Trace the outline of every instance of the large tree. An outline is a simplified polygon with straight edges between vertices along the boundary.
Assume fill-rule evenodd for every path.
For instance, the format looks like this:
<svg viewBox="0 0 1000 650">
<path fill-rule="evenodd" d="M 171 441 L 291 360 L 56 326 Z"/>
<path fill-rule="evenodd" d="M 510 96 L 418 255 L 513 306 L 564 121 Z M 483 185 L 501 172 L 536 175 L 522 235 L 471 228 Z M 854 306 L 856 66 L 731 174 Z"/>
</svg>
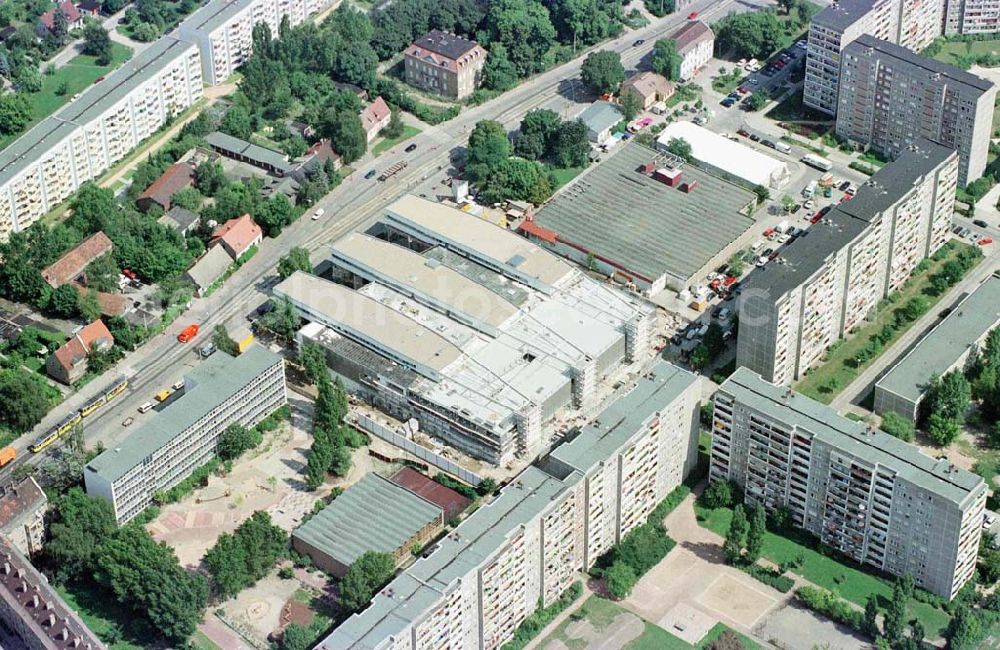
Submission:
<svg viewBox="0 0 1000 650">
<path fill-rule="evenodd" d="M 559 126 L 551 140 L 549 148 L 549 158 L 554 165 L 561 168 L 580 167 L 587 165 L 591 151 L 586 127 L 581 120 L 565 121 Z"/>
<path fill-rule="evenodd" d="M 757 58 L 766 58 L 781 46 L 783 34 L 781 23 L 773 11 L 763 10 L 728 15 L 714 25 L 717 51 L 728 52 L 734 57 Z"/>
<path fill-rule="evenodd" d="M 48 539 L 44 548 L 45 555 L 50 561 L 61 581 L 66 581 L 91 574 L 94 566 L 94 558 L 102 545 L 118 528 L 110 502 L 105 499 L 90 497 L 81 488 L 72 488 L 54 501 Z"/>
<path fill-rule="evenodd" d="M 495 0 L 489 3 L 489 9 L 486 19 L 486 29 L 490 42 L 494 44 L 498 43 L 503 46 L 508 58 L 519 76 L 523 77 L 545 69 L 550 61 L 549 51 L 555 43 L 556 33 L 549 16 L 549 12 L 545 5 L 534 0 Z"/>
<path fill-rule="evenodd" d="M 367 605 L 376 591 L 389 581 L 395 572 L 395 564 L 391 554 L 372 551 L 367 551 L 352 563 L 345 574 L 340 584 L 340 603 L 347 611 L 358 611 Z"/>
<path fill-rule="evenodd" d="M 532 160 L 537 160 L 547 155 L 553 138 L 560 126 L 562 121 L 557 113 L 548 109 L 534 109 L 525 115 L 521 122 L 518 138 L 515 144 L 515 153 L 520 156 Z"/>
<path fill-rule="evenodd" d="M 84 44 L 82 53 L 94 56 L 98 65 L 107 65 L 111 62 L 113 55 L 113 45 L 108 33 L 99 22 L 90 22 L 85 27 L 83 31 Z"/>
<path fill-rule="evenodd" d="M 609 49 L 590 53 L 583 62 L 581 69 L 581 79 L 594 93 L 599 95 L 617 92 L 620 85 L 625 79 L 625 71 L 621 61 L 621 55 Z"/>
<path fill-rule="evenodd" d="M 745 511 L 742 504 L 737 504 L 734 509 L 733 514 L 723 547 L 725 558 L 728 563 L 733 564 L 740 561 L 745 543 L 749 527 Z"/>
<path fill-rule="evenodd" d="M 27 96 L 21 93 L 5 92 L 0 95 L 0 133 L 7 135 L 13 135 L 21 132 L 31 120 L 31 105 Z"/>
<path fill-rule="evenodd" d="M 766 530 L 766 514 L 763 506 L 757 505 L 752 508 L 748 531 L 746 538 L 746 554 L 745 558 L 747 562 L 754 563 L 759 559 L 763 549 L 764 537 Z"/>
<path fill-rule="evenodd" d="M 287 278 L 296 271 L 302 271 L 308 273 L 313 270 L 308 250 L 301 247 L 293 247 L 288 253 L 280 258 L 277 269 L 279 276 L 283 279 Z"/>
<path fill-rule="evenodd" d="M 129 525 L 118 530 L 108 538 L 101 540 L 97 549 L 94 579 L 111 590 L 121 605 L 147 618 L 154 628 L 160 631 L 167 640 L 179 645 L 185 643 L 194 632 L 208 601 L 208 586 L 204 577 L 187 571 L 180 566 L 172 549 L 165 544 L 156 542 L 145 529 L 137 525 Z"/>
<path fill-rule="evenodd" d="M 30 430 L 41 421 L 50 407 L 43 382 L 19 369 L 0 370 L 0 402 L 3 406 L 0 410 L 0 424 L 4 424 L 13 432 L 19 434 Z"/>
<path fill-rule="evenodd" d="M 358 114 L 354 112 L 331 109 L 325 116 L 320 126 L 321 132 L 330 139 L 333 147 L 341 157 L 344 163 L 350 163 L 362 157 L 367 149 L 367 137 Z"/>
<path fill-rule="evenodd" d="M 257 511 L 231 534 L 223 533 L 212 548 L 205 554 L 204 563 L 212 577 L 218 591 L 223 597 L 232 597 L 265 576 L 281 556 L 285 554 L 288 546 L 288 536 L 286 532 L 273 524 L 270 515 L 264 511 Z"/>
<path fill-rule="evenodd" d="M 470 135 L 466 155 L 466 174 L 471 180 L 478 182 L 488 178 L 496 169 L 511 156 L 511 147 L 506 130 L 500 122 L 485 120 L 477 123 Z"/>
<path fill-rule="evenodd" d="M 660 39 L 655 42 L 651 60 L 651 69 L 655 72 L 665 77 L 669 80 L 679 80 L 680 76 L 680 66 L 683 59 L 677 51 L 676 42 L 672 39 Z"/>
</svg>

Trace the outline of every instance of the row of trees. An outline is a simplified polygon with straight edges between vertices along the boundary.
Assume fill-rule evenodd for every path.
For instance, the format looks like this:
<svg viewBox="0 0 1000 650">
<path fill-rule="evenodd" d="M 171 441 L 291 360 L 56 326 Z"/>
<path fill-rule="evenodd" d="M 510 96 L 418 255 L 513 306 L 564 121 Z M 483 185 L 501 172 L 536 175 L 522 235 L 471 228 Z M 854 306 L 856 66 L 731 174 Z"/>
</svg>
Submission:
<svg viewBox="0 0 1000 650">
<path fill-rule="evenodd" d="M 311 490 L 319 489 L 329 473 L 344 477 L 351 468 L 351 449 L 365 445 L 366 437 L 344 421 L 348 411 L 348 403 L 344 387 L 339 377 L 331 382 L 324 349 L 316 343 L 307 342 L 302 346 L 300 361 L 308 378 L 319 389 L 314 407 L 313 430 L 313 441 L 307 458 L 306 481 Z"/>
<path fill-rule="evenodd" d="M 181 567 L 172 549 L 165 544 L 156 542 L 140 524 L 134 523 L 118 528 L 110 504 L 106 500 L 88 497 L 80 488 L 74 488 L 54 501 L 53 519 L 44 553 L 47 564 L 53 568 L 56 581 L 62 583 L 81 581 L 104 589 L 121 609 L 146 620 L 171 644 L 182 645 L 192 635 L 208 602 L 209 588 L 206 578 Z"/>
</svg>

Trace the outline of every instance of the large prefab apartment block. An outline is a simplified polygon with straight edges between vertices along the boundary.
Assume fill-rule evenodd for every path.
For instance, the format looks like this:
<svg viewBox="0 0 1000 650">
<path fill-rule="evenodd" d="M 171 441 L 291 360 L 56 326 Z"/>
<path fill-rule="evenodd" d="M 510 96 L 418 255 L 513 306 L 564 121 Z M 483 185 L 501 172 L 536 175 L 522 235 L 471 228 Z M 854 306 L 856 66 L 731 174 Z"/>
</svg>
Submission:
<svg viewBox="0 0 1000 650">
<path fill-rule="evenodd" d="M 414 650 L 431 647 L 459 650 L 495 650 L 511 640 L 518 626 L 541 605 L 549 606 L 603 553 L 631 530 L 645 522 L 656 505 L 679 485 L 696 458 L 699 382 L 695 376 L 668 363 L 658 363 L 572 439 L 552 452 L 550 456 L 517 475 L 494 499 L 476 511 L 375 596 L 366 608 L 349 618 L 316 647 L 325 650 Z"/>
<path fill-rule="evenodd" d="M 203 87 L 198 49 L 194 44 L 165 36 L 51 116 L 46 118 L 0 152 L 0 241 L 5 241 L 12 232 L 22 231 L 69 197 L 85 182 L 96 178 L 164 124 L 201 98 Z"/>
<path fill-rule="evenodd" d="M 821 11 L 811 21 L 809 27 L 803 104 L 831 115 L 837 114 L 838 87 L 842 52 L 852 41 L 865 34 L 897 44 L 915 52 L 923 51 L 941 32 L 942 1 L 921 0 L 840 0 Z"/>
<path fill-rule="evenodd" d="M 921 453 L 917 448 L 860 422 L 847 419 L 829 407 L 764 380 L 747 368 L 739 368 L 715 394 L 710 479 L 732 481 L 744 489 L 746 504 L 763 506 L 770 511 L 786 507 L 795 526 L 813 534 L 824 544 L 861 563 L 896 576 L 911 576 L 917 585 L 948 600 L 954 597 L 975 571 L 987 491 L 984 479 L 952 465 L 947 459 L 935 459 Z"/>
<path fill-rule="evenodd" d="M 858 38 L 843 51 L 840 73 L 836 133 L 855 145 L 871 149 L 890 158 L 898 157 L 919 139 L 926 138 L 959 152 L 959 183 L 963 186 L 981 176 L 985 170 L 991 134 L 996 88 L 993 83 L 952 66 L 916 54 L 898 45 L 866 35 Z"/>
<path fill-rule="evenodd" d="M 219 437 L 231 424 L 253 427 L 287 402 L 283 358 L 256 344 L 234 358 L 220 352 L 203 361 L 184 378 L 183 394 L 171 401 L 117 446 L 107 450 L 89 462 L 85 468 L 84 477 L 87 493 L 111 501 L 118 522 L 123 525 L 153 503 L 153 495 L 176 485 L 215 456 Z"/>
<path fill-rule="evenodd" d="M 843 202 L 808 229 L 807 234 L 783 248 L 779 257 L 752 272 L 745 282 L 740 301 L 740 329 L 737 342 L 737 365 L 748 367 L 773 383 L 789 385 L 821 362 L 829 346 L 849 333 L 873 313 L 881 299 L 900 288 L 921 261 L 933 253 L 947 241 L 954 206 L 959 157 L 953 150 L 924 140 L 881 169 L 862 185 L 852 201 Z"/>
<path fill-rule="evenodd" d="M 876 382 L 874 390 L 874 411 L 880 415 L 890 412 L 898 413 L 914 423 L 918 420 L 920 404 L 932 379 L 955 369 L 962 369 L 970 355 L 976 354 L 990 331 L 1000 325 L 1000 277 L 993 275 L 967 295 L 954 309 L 920 340 L 884 375 Z"/>
</svg>

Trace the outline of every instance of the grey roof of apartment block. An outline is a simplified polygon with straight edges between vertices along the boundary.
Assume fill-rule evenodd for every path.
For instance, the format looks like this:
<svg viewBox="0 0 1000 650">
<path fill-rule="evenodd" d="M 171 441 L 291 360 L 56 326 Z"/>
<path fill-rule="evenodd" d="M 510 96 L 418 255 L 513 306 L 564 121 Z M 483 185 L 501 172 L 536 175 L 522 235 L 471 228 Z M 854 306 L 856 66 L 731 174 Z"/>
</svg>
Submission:
<svg viewBox="0 0 1000 650">
<path fill-rule="evenodd" d="M 815 224 L 805 228 L 804 234 L 780 249 L 778 258 L 762 267 L 755 268 L 743 283 L 745 295 L 751 289 L 764 291 L 774 300 L 800 285 L 820 269 L 828 258 L 860 235 L 874 218 L 892 205 L 913 188 L 915 181 L 931 173 L 942 163 L 954 154 L 953 150 L 922 138 L 914 148 L 903 153 L 899 158 L 885 165 L 860 186 L 854 198 L 840 203 Z"/>
<path fill-rule="evenodd" d="M 347 567 L 368 550 L 393 554 L 429 524 L 444 517 L 442 508 L 409 490 L 377 474 L 369 473 L 293 532 L 293 536 L 309 544 Z"/>
<path fill-rule="evenodd" d="M 935 375 L 939 375 L 953 367 L 970 346 L 1000 323 L 1000 276 L 992 275 L 974 290 L 926 335 L 876 383 L 876 388 L 881 388 L 916 403 L 924 393 L 927 382 Z"/>
<path fill-rule="evenodd" d="M 635 387 L 609 405 L 571 441 L 559 446 L 551 453 L 552 457 L 584 473 L 594 465 L 594 460 L 607 458 L 628 441 L 651 415 L 659 411 L 662 406 L 671 402 L 699 379 L 694 374 L 670 363 L 661 362 L 636 381 Z"/>
<path fill-rule="evenodd" d="M 190 16 L 181 23 L 181 29 L 210 32 L 222 25 L 234 15 L 253 4 L 257 0 L 212 0 L 203 7 Z"/>
<path fill-rule="evenodd" d="M 782 386 L 771 384 L 746 367 L 739 367 L 719 389 L 734 396 L 736 400 L 768 415 L 788 426 L 810 432 L 814 437 L 864 462 L 884 466 L 905 480 L 960 506 L 968 495 L 985 484 L 982 478 L 968 471 L 956 467 L 946 460 L 937 460 L 920 452 L 915 446 L 876 429 L 870 429 L 866 423 L 847 419 L 832 408 Z"/>
<path fill-rule="evenodd" d="M 980 92 L 985 92 L 995 87 L 993 83 L 956 67 L 916 53 L 906 48 L 864 33 L 845 48 L 845 53 L 849 51 L 856 51 L 861 48 L 873 48 L 884 54 L 904 61 L 909 64 L 923 69 L 929 74 L 937 74 L 947 77 L 955 82 L 964 84 Z"/>
<path fill-rule="evenodd" d="M 755 199 L 753 193 L 691 164 L 681 166 L 681 182 L 698 182 L 689 194 L 638 171 L 641 166 L 658 160 L 658 167 L 667 167 L 663 154 L 633 141 L 598 166 L 589 170 L 538 210 L 534 218 L 538 225 L 553 230 L 563 239 L 583 247 L 653 281 L 667 273 L 688 279 L 717 254 L 754 225 L 754 219 L 739 212 Z"/>
<path fill-rule="evenodd" d="M 97 474 L 109 482 L 114 481 L 207 414 L 225 400 L 235 394 L 268 368 L 282 361 L 281 357 L 260 345 L 252 345 L 235 359 L 222 352 L 210 356 L 185 375 L 185 393 L 158 412 L 153 412 L 150 419 L 113 448 L 108 449 L 87 464 L 86 469 Z"/>
<path fill-rule="evenodd" d="M 75 100 L 71 101 L 55 113 L 44 119 L 0 152 L 0 185 L 8 182 L 31 164 L 40 159 L 45 151 L 51 149 L 80 126 L 90 123 L 138 87 L 156 75 L 165 67 L 173 63 L 182 51 L 192 46 L 192 43 L 167 35 L 154 42 L 146 49 L 106 76 L 104 80 L 91 86 Z"/>
<path fill-rule="evenodd" d="M 828 6 L 814 16 L 811 22 L 829 29 L 843 31 L 873 9 L 874 0 L 840 0 Z"/>
</svg>

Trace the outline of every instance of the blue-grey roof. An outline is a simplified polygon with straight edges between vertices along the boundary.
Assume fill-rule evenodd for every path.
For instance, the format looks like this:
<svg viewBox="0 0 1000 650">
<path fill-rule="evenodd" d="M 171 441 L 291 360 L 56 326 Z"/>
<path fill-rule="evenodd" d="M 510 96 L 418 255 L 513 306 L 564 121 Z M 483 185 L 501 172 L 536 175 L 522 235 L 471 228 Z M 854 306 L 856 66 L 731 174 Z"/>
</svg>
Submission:
<svg viewBox="0 0 1000 650">
<path fill-rule="evenodd" d="M 580 113 L 577 119 L 582 120 L 587 127 L 593 131 L 599 133 L 614 126 L 622 120 L 623 116 L 618 106 L 612 103 L 604 101 L 596 101 Z"/>
<path fill-rule="evenodd" d="M 192 44 L 170 36 L 164 36 L 118 69 L 108 74 L 104 80 L 91 86 L 78 98 L 43 120 L 0 152 L 0 186 L 8 182 L 81 126 L 93 121 L 139 86 L 153 77 L 176 60 Z"/>
<path fill-rule="evenodd" d="M 829 29 L 841 32 L 870 12 L 875 4 L 873 0 L 838 0 L 815 15 L 811 22 Z"/>
<path fill-rule="evenodd" d="M 914 67 L 922 68 L 928 75 L 940 75 L 955 82 L 969 86 L 981 93 L 991 90 L 995 86 L 992 82 L 949 64 L 927 57 L 923 56 L 897 44 L 877 38 L 868 34 L 863 34 L 845 48 L 845 52 L 850 49 L 854 54 L 860 48 L 872 48 L 883 54 L 888 55 L 905 62 Z"/>
<path fill-rule="evenodd" d="M 746 367 L 739 367 L 719 389 L 733 396 L 736 400 L 768 415 L 790 427 L 795 427 L 812 434 L 814 438 L 866 462 L 880 465 L 894 472 L 904 480 L 929 491 L 960 506 L 970 493 L 983 487 L 984 482 L 982 478 L 968 471 L 956 468 L 945 460 L 940 461 L 924 454 L 916 447 L 879 430 L 870 430 L 866 423 L 847 419 L 832 408 L 803 395 L 766 381 Z"/>
<path fill-rule="evenodd" d="M 367 551 L 374 551 L 393 554 L 427 525 L 442 518 L 443 512 L 440 507 L 405 488 L 377 474 L 369 473 L 294 532 L 293 537 L 300 539 L 347 567 Z"/>
<path fill-rule="evenodd" d="M 205 141 L 211 146 L 273 167 L 284 173 L 290 172 L 294 167 L 287 159 L 286 155 L 280 152 L 216 131 L 205 136 Z"/>
<path fill-rule="evenodd" d="M 151 419 L 132 433 L 115 448 L 107 450 L 89 462 L 87 468 L 111 483 L 141 462 L 145 458 L 163 446 L 226 400 L 241 390 L 270 367 L 283 361 L 280 356 L 259 345 L 252 345 L 235 359 L 221 352 L 202 361 L 185 376 L 185 393 L 160 411 L 151 413 Z"/>
<path fill-rule="evenodd" d="M 992 275 L 971 293 L 909 351 L 888 373 L 878 380 L 876 387 L 900 396 L 915 404 L 921 399 L 927 382 L 935 375 L 940 375 L 952 368 L 969 348 L 1000 323 L 1000 277 Z"/>
</svg>

